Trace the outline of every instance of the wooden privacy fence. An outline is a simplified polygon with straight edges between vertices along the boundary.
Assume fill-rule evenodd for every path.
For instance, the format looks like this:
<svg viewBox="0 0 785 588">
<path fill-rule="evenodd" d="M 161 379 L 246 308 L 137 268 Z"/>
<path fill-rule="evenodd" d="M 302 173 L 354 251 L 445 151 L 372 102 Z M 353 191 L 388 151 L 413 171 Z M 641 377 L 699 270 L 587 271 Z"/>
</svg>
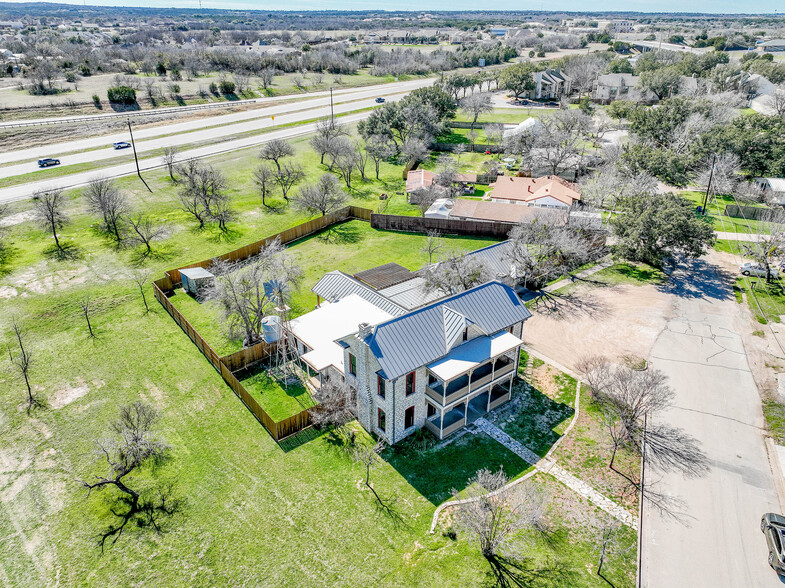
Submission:
<svg viewBox="0 0 785 588">
<path fill-rule="evenodd" d="M 754 220 L 768 222 L 785 223 L 785 212 L 781 209 L 771 209 L 767 208 L 741 205 L 726 205 L 723 215 L 735 218 L 741 218 L 749 220 Z"/>
<path fill-rule="evenodd" d="M 394 215 L 386 215 L 372 214 L 370 219 L 372 228 L 387 230 L 426 233 L 432 229 L 444 234 L 468 235 L 506 239 L 510 230 L 516 225 L 509 223 L 482 221 L 469 221 L 453 219 L 441 219 Z"/>
<path fill-rule="evenodd" d="M 277 442 L 311 425 L 310 413 L 307 409 L 278 422 L 274 421 L 251 395 L 233 373 L 248 367 L 251 364 L 269 356 L 275 346 L 263 342 L 223 357 L 219 356 L 191 324 L 169 300 L 167 294 L 172 292 L 181 282 L 180 270 L 193 267 L 208 267 L 214 263 L 214 258 L 165 272 L 165 276 L 153 282 L 154 293 L 155 297 L 221 375 L 225 381 L 245 405 Z M 283 244 L 291 243 L 336 224 L 352 219 L 371 221 L 372 210 L 353 206 L 348 206 L 340 210 L 290 228 L 251 244 L 219 256 L 219 259 L 230 261 L 241 261 L 259 253 L 264 246 L 275 239 L 280 239 Z"/>
<path fill-rule="evenodd" d="M 432 144 L 431 145 L 431 149 L 435 151 L 446 152 L 453 152 L 457 146 L 461 146 L 465 147 L 467 151 L 478 152 L 503 153 L 504 149 L 503 146 L 486 144 L 456 143 L 443 143 L 437 142 Z"/>
<path fill-rule="evenodd" d="M 372 210 L 354 206 L 347 206 L 337 211 L 292 227 L 253 243 L 219 256 L 165 272 L 170 277 L 173 287 L 181 282 L 179 270 L 196 267 L 206 268 L 213 264 L 215 259 L 232 262 L 241 261 L 258 254 L 264 246 L 277 239 L 283 244 L 287 244 L 318 232 L 333 225 L 352 219 L 356 219 L 370 221 Z"/>
<path fill-rule="evenodd" d="M 260 360 L 268 353 L 271 346 L 259 344 L 222 358 L 218 355 L 168 299 L 159 283 L 166 286 L 169 282 L 167 277 L 153 282 L 154 294 L 156 298 L 220 374 L 224 380 L 245 405 L 277 442 L 311 425 L 310 414 L 307 409 L 280 422 L 274 421 L 250 394 L 234 374 L 232 366 L 238 365 L 244 367 L 243 362 L 255 357 Z"/>
</svg>

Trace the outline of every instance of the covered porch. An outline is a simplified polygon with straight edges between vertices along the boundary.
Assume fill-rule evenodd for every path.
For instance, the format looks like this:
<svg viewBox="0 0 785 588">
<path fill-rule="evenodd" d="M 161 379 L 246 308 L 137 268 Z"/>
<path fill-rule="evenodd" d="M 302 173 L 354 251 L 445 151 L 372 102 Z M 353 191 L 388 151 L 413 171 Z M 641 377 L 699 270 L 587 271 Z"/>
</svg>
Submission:
<svg viewBox="0 0 785 588">
<path fill-rule="evenodd" d="M 465 426 L 473 422 L 498 406 L 510 400 L 514 378 L 511 374 L 508 378 L 488 388 L 470 393 L 466 398 L 446 407 L 442 407 L 426 399 L 427 408 L 425 426 L 441 440 Z"/>
</svg>

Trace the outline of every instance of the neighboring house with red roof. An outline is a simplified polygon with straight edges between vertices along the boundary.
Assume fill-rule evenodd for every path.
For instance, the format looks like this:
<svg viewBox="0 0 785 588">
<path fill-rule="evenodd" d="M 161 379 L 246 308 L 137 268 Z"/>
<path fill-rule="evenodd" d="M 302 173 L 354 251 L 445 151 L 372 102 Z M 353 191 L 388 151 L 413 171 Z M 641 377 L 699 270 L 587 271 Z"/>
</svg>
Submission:
<svg viewBox="0 0 785 588">
<path fill-rule="evenodd" d="M 556 176 L 550 175 L 537 178 L 500 176 L 494 183 L 490 184 L 491 191 L 490 198 L 491 202 L 549 208 L 559 208 L 568 209 L 581 199 L 580 191 L 576 185 Z"/>
<path fill-rule="evenodd" d="M 462 199 L 457 199 L 454 204 L 449 215 L 449 219 L 473 221 L 486 221 L 506 223 L 512 223 L 531 222 L 535 219 L 546 224 L 565 225 L 567 221 L 567 211 L 562 209 L 547 209 L 539 207 L 531 207 L 499 202 Z"/>
</svg>

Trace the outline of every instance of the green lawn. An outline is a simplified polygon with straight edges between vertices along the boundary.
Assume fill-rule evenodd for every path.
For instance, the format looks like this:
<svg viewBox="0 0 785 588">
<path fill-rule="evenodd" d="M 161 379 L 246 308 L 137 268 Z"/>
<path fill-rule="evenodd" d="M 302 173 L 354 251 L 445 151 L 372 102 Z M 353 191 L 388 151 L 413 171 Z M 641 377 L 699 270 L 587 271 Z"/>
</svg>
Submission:
<svg viewBox="0 0 785 588">
<path fill-rule="evenodd" d="M 726 205 L 734 205 L 738 202 L 731 196 L 717 195 L 707 206 L 707 215 L 710 219 L 715 230 L 720 231 L 738 233 L 748 233 L 767 232 L 773 224 L 753 219 L 737 218 L 724 215 Z M 704 193 L 691 191 L 680 192 L 680 195 L 689 200 L 698 206 L 703 204 Z M 761 204 L 751 203 L 741 203 L 745 206 L 750 206 L 762 208 L 767 208 Z"/>
<path fill-rule="evenodd" d="M 492 570 L 475 545 L 428 531 L 436 503 L 462 487 L 480 465 L 502 466 L 511 475 L 521 475 L 529 466 L 500 446 L 475 435 L 422 455 L 391 449 L 371 474 L 375 489 L 393 499 L 403 524 L 378 511 L 369 492 L 360 485 L 365 469 L 351 461 L 332 435 L 311 431 L 282 445 L 276 444 L 146 288 L 150 312 L 146 311 L 129 271 L 142 266 L 158 278 L 162 271 L 212 257 L 308 219 L 290 206 L 272 210 L 262 207 L 249 174 L 257 162 L 254 149 L 214 157 L 209 161 L 225 173 L 238 218 L 227 235 L 211 228 L 200 231 L 178 205 L 177 190 L 163 169 L 146 174 L 152 194 L 134 176 L 117 180 L 137 210 L 168 226 L 168 236 L 147 259 L 136 250 L 116 249 L 87 212 L 79 189 L 67 192 L 70 222 L 59 232 L 74 256 L 62 260 L 52 254 L 52 237 L 28 220 L 7 229 L 10 253 L 0 266 L 0 351 L 15 344 L 8 327 L 13 316 L 27 329 L 26 343 L 33 356 L 31 384 L 48 406 L 29 415 L 23 410 L 24 385 L 5 363 L 0 371 L 0 422 L 2 426 L 0 494 L 0 579 L 9 586 L 86 585 L 210 586 L 227 585 L 335 586 L 344 584 L 395 586 L 478 586 L 490 581 Z M 133 527 L 102 555 L 96 545 L 97 533 L 109 523 L 116 495 L 110 491 L 88 497 L 78 481 L 106 471 L 95 442 L 108 436 L 119 407 L 137 399 L 153 405 L 162 413 L 157 432 L 171 446 L 171 459 L 154 470 L 156 478 L 171 482 L 186 505 L 182 514 L 165 524 L 161 535 Z M 414 269 L 426 261 L 418 249 L 423 236 L 366 233 L 367 224 L 347 223 L 350 239 L 313 237 L 291 247 L 305 259 L 307 281 L 339 266 L 351 271 L 394 260 Z M 570 542 L 538 543 L 528 550 L 533 567 L 544 568 L 557 558 L 570 578 L 563 586 L 603 586 L 591 572 L 593 538 L 583 525 L 565 517 L 554 503 L 549 537 L 570 536 Z M 351 193 L 352 203 L 375 209 L 379 193 L 402 190 L 401 166 L 384 163 L 381 181 L 357 182 Z M 178 291 L 172 300 L 208 339 L 222 336 L 197 301 Z M 311 181 L 322 172 L 304 137 L 293 142 Z M 90 339 L 78 303 L 89 295 L 95 306 L 91 319 L 97 337 Z M 396 195 L 391 209 L 410 213 L 414 210 Z M 135 474 L 133 484 L 149 484 L 153 471 Z M 476 248 L 484 243 L 451 239 L 455 247 Z M 30 202 L 14 203 L 12 213 L 28 213 Z M 634 575 L 634 558 L 628 559 L 625 575 Z M 305 282 L 301 308 L 310 303 Z M 367 435 L 358 430 L 358 440 L 369 443 Z"/>
<path fill-rule="evenodd" d="M 315 404 L 308 391 L 302 383 L 292 383 L 285 387 L 268 375 L 263 366 L 259 366 L 237 374 L 238 378 L 246 389 L 274 421 L 279 421 L 299 413 Z"/>
</svg>

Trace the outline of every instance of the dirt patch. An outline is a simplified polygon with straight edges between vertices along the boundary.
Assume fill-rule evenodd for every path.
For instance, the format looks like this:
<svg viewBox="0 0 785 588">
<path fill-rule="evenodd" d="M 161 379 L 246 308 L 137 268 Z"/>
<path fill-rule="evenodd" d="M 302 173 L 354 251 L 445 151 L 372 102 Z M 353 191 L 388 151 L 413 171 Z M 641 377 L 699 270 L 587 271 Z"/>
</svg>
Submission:
<svg viewBox="0 0 785 588">
<path fill-rule="evenodd" d="M 0 227 L 7 227 L 14 226 L 21 223 L 33 220 L 35 216 L 35 212 L 33 210 L 29 210 L 13 214 L 8 216 L 0 220 Z"/>
<path fill-rule="evenodd" d="M 570 295 L 563 298 L 557 298 L 549 310 L 533 310 L 533 317 L 527 321 L 523 333 L 524 342 L 547 357 L 551 357 L 573 370 L 582 358 L 599 354 L 615 357 L 631 354 L 646 358 L 657 337 L 665 326 L 672 311 L 672 298 L 653 285 L 636 286 L 626 285 L 603 287 L 581 284 L 571 291 Z"/>
<path fill-rule="evenodd" d="M 18 291 L 16 288 L 9 286 L 0 286 L 0 299 L 5 298 L 12 298 L 18 295 Z"/>
<path fill-rule="evenodd" d="M 81 383 L 75 387 L 69 386 L 58 390 L 47 399 L 52 409 L 59 409 L 64 407 L 76 400 L 84 396 L 90 391 L 90 387 L 85 383 Z"/>
</svg>

